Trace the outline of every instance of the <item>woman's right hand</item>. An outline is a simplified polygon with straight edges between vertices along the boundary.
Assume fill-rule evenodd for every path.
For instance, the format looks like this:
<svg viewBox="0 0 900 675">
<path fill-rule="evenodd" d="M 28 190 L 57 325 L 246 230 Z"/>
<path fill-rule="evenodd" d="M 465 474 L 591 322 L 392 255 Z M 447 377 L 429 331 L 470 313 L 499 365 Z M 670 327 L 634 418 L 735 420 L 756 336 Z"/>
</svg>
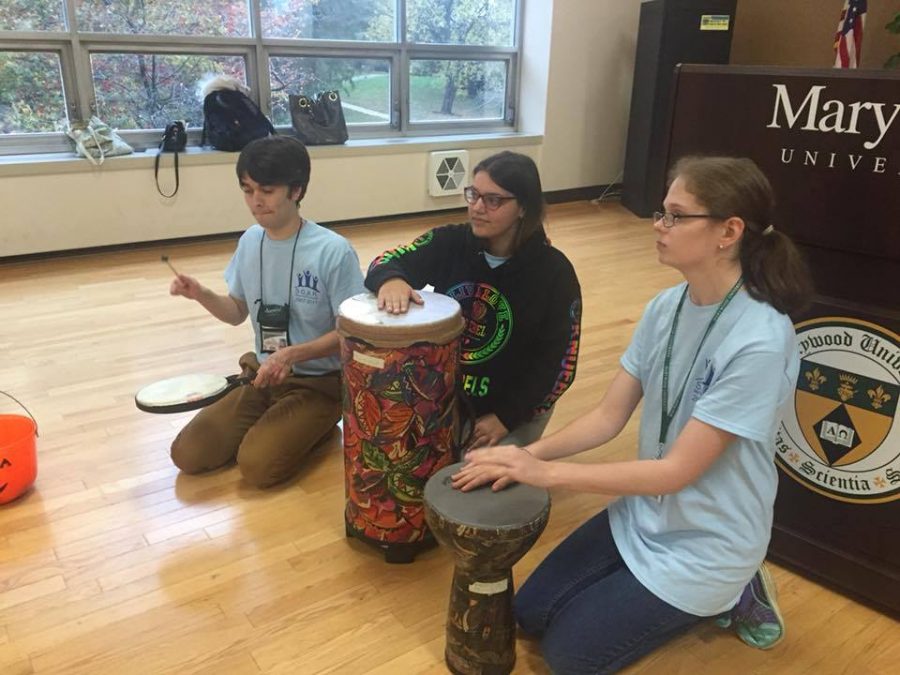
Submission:
<svg viewBox="0 0 900 675">
<path fill-rule="evenodd" d="M 204 290 L 202 286 L 195 278 L 182 274 L 178 274 L 172 281 L 170 287 L 170 295 L 177 296 L 182 296 L 194 300 L 198 300 Z"/>
<path fill-rule="evenodd" d="M 534 457 L 527 449 L 511 445 L 486 448 L 467 452 L 464 458 L 464 465 L 451 478 L 453 487 L 463 491 L 468 491 L 488 483 L 492 483 L 492 490 L 496 492 L 513 483 L 521 483 L 541 487 L 550 487 L 547 469 L 549 464 Z"/>
<path fill-rule="evenodd" d="M 377 305 L 378 309 L 383 310 L 393 314 L 402 314 L 408 311 L 410 301 L 421 306 L 424 302 L 420 294 L 416 291 L 402 278 L 396 277 L 384 282 L 378 290 Z"/>
</svg>

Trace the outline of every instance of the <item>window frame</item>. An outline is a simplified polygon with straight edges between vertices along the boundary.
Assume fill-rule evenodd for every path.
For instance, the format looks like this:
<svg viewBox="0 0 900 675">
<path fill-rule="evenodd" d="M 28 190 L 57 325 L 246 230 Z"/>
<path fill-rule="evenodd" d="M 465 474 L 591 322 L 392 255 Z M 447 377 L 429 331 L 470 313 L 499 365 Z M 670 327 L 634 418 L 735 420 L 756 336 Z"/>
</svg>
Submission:
<svg viewBox="0 0 900 675">
<path fill-rule="evenodd" d="M 395 0 L 395 42 L 266 38 L 261 36 L 261 0 L 248 0 L 251 37 L 140 35 L 76 31 L 73 20 L 67 19 L 68 30 L 54 32 L 0 31 L 0 51 L 36 51 L 56 53 L 60 61 L 64 97 L 68 119 L 86 119 L 96 112 L 96 98 L 90 60 L 93 53 L 145 53 L 238 56 L 244 58 L 250 95 L 271 119 L 271 90 L 269 78 L 269 57 L 283 57 L 381 59 L 390 62 L 390 120 L 388 124 L 353 124 L 350 128 L 352 139 L 367 139 L 453 135 L 518 131 L 518 95 L 520 84 L 522 21 L 525 0 L 515 0 L 513 34 L 514 44 L 509 47 L 420 43 L 406 42 L 406 0 Z M 411 122 L 409 64 L 418 59 L 456 59 L 474 61 L 484 60 L 505 63 L 507 72 L 503 119 L 484 120 Z M 0 155 L 71 152 L 71 143 L 63 132 L 0 135 Z M 119 130 L 123 138 L 138 151 L 158 146 L 162 129 Z M 201 130 L 192 126 L 188 133 L 188 145 L 200 145 Z M 63 0 L 66 17 L 74 17 L 76 0 Z M 289 132 L 290 126 L 279 125 L 278 132 Z"/>
<path fill-rule="evenodd" d="M 412 122 L 410 118 L 409 93 L 407 89 L 404 96 L 406 126 L 405 130 L 413 136 L 415 132 L 431 134 L 442 131 L 446 134 L 466 130 L 471 133 L 485 131 L 507 131 L 515 125 L 515 96 L 518 79 L 518 54 L 509 54 L 504 48 L 470 48 L 460 49 L 454 45 L 423 48 L 419 46 L 407 53 L 404 71 L 407 75 L 404 85 L 409 88 L 409 63 L 414 60 L 456 60 L 502 62 L 507 64 L 506 90 L 504 94 L 504 117 L 493 120 L 476 120 L 452 122 L 431 121 L 423 122 Z M 454 131 L 445 131 L 452 124 Z"/>
</svg>

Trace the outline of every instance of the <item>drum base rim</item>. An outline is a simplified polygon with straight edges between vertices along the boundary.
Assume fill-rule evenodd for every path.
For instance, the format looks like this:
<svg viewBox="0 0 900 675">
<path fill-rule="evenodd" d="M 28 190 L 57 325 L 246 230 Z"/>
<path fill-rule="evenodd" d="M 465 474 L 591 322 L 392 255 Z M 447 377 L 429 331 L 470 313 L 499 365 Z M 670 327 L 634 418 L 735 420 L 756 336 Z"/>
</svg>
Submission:
<svg viewBox="0 0 900 675">
<path fill-rule="evenodd" d="M 447 645 L 444 651 L 444 661 L 447 668 L 454 675 L 471 675 L 474 673 L 481 675 L 508 675 L 513 671 L 517 659 L 517 655 L 514 648 L 511 661 L 507 664 L 492 664 L 479 662 L 475 663 L 471 663 L 472 668 L 462 669 L 458 668 L 454 665 L 453 650 Z"/>
<path fill-rule="evenodd" d="M 391 564 L 409 564 L 413 562 L 418 554 L 438 546 L 438 543 L 430 531 L 426 531 L 423 539 L 416 542 L 405 542 L 393 543 L 376 540 L 368 537 L 354 529 L 350 524 L 345 522 L 345 533 L 347 537 L 356 539 L 369 546 L 382 552 L 386 563 Z"/>
</svg>

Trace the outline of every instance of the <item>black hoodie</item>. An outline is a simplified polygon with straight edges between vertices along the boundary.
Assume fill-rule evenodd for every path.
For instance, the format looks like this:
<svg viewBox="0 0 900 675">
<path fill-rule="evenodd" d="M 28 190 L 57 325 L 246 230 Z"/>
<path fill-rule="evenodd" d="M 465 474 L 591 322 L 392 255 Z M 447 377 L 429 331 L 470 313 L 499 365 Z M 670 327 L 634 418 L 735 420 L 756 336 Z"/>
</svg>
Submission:
<svg viewBox="0 0 900 675">
<path fill-rule="evenodd" d="M 475 237 L 467 223 L 434 228 L 409 244 L 385 252 L 370 264 L 365 284 L 375 294 L 386 280 L 400 276 L 417 290 L 430 283 L 437 292 L 454 298 L 460 303 L 466 324 L 462 342 L 462 384 L 478 416 L 494 413 L 510 432 L 551 407 L 574 380 L 580 334 L 581 300 L 580 288 L 573 266 L 562 253 L 550 245 L 542 228 L 526 241 L 512 257 L 493 270 L 485 260 L 484 241 Z"/>
</svg>

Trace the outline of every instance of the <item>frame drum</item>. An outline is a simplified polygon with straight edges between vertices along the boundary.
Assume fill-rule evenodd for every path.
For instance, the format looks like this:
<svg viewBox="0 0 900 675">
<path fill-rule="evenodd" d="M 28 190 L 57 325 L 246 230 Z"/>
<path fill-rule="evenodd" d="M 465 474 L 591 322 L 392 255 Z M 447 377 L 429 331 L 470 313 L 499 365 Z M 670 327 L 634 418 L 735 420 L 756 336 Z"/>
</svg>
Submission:
<svg viewBox="0 0 900 675">
<path fill-rule="evenodd" d="M 450 477 L 465 465 L 458 463 L 446 467 L 435 473 L 426 485 L 424 495 L 427 522 L 437 540 L 455 556 L 455 562 L 446 629 L 445 661 L 451 672 L 464 675 L 504 675 L 512 671 L 515 661 L 515 622 L 513 614 L 513 588 L 512 567 L 532 546 L 543 531 L 549 518 L 550 498 L 547 490 L 516 483 L 495 493 L 489 485 L 467 492 L 453 489 Z"/>
<path fill-rule="evenodd" d="M 142 411 L 153 413 L 176 413 L 199 409 L 219 400 L 236 387 L 250 382 L 250 378 L 234 375 L 226 377 L 209 374 L 189 374 L 155 382 L 142 388 L 135 396 L 135 404 Z"/>
<path fill-rule="evenodd" d="M 437 470 L 453 461 L 459 416 L 456 393 L 459 368 L 460 337 L 464 324 L 459 304 L 450 297 L 422 291 L 424 305 L 411 304 L 406 314 L 394 315 L 378 310 L 376 296 L 366 293 L 350 297 L 340 305 L 337 322 L 341 345 L 346 508 L 345 517 L 346 533 L 383 550 L 386 562 L 411 562 L 418 551 L 435 544 L 425 524 L 422 496 L 426 481 Z"/>
</svg>

